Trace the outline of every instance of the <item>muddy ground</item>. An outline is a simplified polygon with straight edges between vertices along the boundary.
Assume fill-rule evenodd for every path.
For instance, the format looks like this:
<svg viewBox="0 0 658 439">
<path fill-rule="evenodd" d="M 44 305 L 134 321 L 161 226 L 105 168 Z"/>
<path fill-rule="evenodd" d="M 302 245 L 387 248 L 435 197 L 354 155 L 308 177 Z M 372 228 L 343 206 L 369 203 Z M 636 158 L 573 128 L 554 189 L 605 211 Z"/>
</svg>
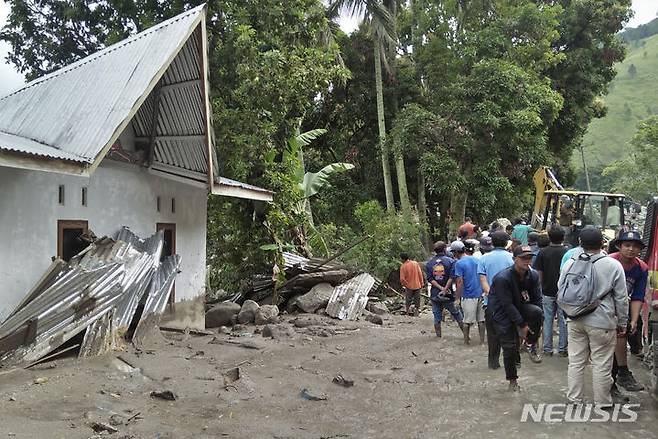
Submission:
<svg viewBox="0 0 658 439">
<path fill-rule="evenodd" d="M 538 438 L 658 438 L 657 409 L 646 391 L 633 394 L 633 402 L 641 403 L 638 420 L 633 423 L 520 423 L 522 403 L 564 403 L 567 359 L 557 357 L 545 358 L 542 364 L 532 364 L 525 355 L 520 373 L 521 393 L 509 394 L 503 370 L 487 370 L 485 346 L 464 346 L 455 324 L 445 327 L 442 340 L 432 336 L 430 314 L 426 312 L 420 318 L 386 316 L 382 327 L 368 322 L 343 322 L 315 315 L 282 316 L 279 338 L 271 339 L 256 333 L 252 324 L 230 334 L 199 336 L 168 332 L 155 334 L 140 352 L 133 347 L 92 360 L 60 359 L 25 370 L 0 371 L 0 437 L 33 438 L 288 438 L 434 438 L 438 437 L 501 438 L 519 437 Z M 631 368 L 645 385 L 649 382 L 647 370 L 633 358 Z M 153 390 L 172 390 L 178 399 L 171 401 L 149 397 Z M 115 426 L 117 433 L 95 433 L 91 426 L 95 421 Z M 338 373 L 355 384 L 351 387 L 340 386 L 331 381 Z M 224 378 L 222 374 L 238 366 L 240 377 L 231 376 Z M 307 395 L 327 400 L 310 400 L 301 396 L 304 388 Z"/>
</svg>

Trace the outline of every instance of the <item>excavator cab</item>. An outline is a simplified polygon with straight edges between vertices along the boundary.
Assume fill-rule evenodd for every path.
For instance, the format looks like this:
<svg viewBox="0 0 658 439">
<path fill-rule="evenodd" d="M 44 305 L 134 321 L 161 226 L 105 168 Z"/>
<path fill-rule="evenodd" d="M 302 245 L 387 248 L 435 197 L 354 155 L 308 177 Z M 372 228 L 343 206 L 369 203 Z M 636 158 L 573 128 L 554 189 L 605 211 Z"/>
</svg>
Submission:
<svg viewBox="0 0 658 439">
<path fill-rule="evenodd" d="M 605 239 L 609 241 L 615 238 L 618 230 L 625 225 L 625 212 L 628 207 L 625 195 L 616 193 L 605 193 L 569 190 L 565 190 L 548 167 L 542 167 L 535 173 L 534 181 L 536 189 L 535 204 L 531 217 L 531 225 L 534 229 L 543 231 L 558 223 L 567 231 L 566 236 L 567 241 L 573 245 L 577 245 L 580 231 L 584 226 L 593 226 L 601 229 Z"/>
</svg>

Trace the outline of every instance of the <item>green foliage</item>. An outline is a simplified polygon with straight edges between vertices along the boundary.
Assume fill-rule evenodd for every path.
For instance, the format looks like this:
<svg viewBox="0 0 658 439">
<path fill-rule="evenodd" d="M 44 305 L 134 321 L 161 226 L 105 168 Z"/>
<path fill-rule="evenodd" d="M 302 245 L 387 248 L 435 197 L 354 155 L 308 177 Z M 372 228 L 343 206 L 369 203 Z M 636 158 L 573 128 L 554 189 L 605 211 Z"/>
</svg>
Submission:
<svg viewBox="0 0 658 439">
<path fill-rule="evenodd" d="M 400 214 L 386 212 L 377 201 L 368 201 L 357 206 L 354 213 L 358 223 L 358 235 L 347 242 L 355 242 L 359 237 L 367 235 L 372 237 L 345 253 L 341 259 L 348 263 L 383 279 L 387 278 L 391 271 L 398 269 L 400 265 L 399 256 L 400 252 L 407 252 L 412 259 L 423 261 L 428 257 L 420 239 L 422 227 Z M 348 231 L 344 230 L 344 235 L 351 238 Z"/>
<path fill-rule="evenodd" d="M 303 181 L 300 185 L 300 188 L 303 192 L 305 198 L 309 198 L 315 195 L 324 187 L 330 187 L 329 178 L 332 174 L 334 174 L 347 171 L 354 168 L 354 165 L 347 163 L 333 163 L 326 166 L 316 173 L 309 172 L 304 175 Z"/>
<path fill-rule="evenodd" d="M 603 170 L 603 175 L 615 178 L 611 189 L 631 196 L 636 202 L 645 203 L 658 193 L 658 117 L 652 116 L 638 124 L 636 133 L 630 143 L 631 151 L 623 158 L 613 162 Z"/>
<path fill-rule="evenodd" d="M 658 34 L 658 18 L 657 18 L 645 24 L 641 25 L 636 28 L 629 28 L 624 30 L 623 32 L 619 33 L 618 37 L 627 43 L 637 42 L 638 44 L 642 40 L 652 36 Z"/>
</svg>

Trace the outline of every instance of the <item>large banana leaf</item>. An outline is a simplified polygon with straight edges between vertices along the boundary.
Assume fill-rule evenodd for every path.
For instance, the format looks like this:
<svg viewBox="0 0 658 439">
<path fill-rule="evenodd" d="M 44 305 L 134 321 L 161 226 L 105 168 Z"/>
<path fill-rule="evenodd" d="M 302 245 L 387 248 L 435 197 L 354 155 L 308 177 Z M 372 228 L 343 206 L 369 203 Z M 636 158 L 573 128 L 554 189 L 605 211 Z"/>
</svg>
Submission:
<svg viewBox="0 0 658 439">
<path fill-rule="evenodd" d="M 304 192 L 305 199 L 311 197 L 318 193 L 319 190 L 324 187 L 331 187 L 327 177 L 333 174 L 347 171 L 354 168 L 354 165 L 347 163 L 333 163 L 326 166 L 316 173 L 305 173 L 303 181 L 300 185 L 300 189 Z"/>
</svg>

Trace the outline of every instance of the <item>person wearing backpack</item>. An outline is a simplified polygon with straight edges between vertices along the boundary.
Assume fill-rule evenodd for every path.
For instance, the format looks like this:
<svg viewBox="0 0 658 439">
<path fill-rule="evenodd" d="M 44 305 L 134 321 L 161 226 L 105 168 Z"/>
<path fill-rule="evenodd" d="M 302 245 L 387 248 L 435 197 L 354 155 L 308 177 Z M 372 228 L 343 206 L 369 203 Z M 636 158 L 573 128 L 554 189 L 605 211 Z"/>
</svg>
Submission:
<svg viewBox="0 0 658 439">
<path fill-rule="evenodd" d="M 531 269 L 532 255 L 532 249 L 526 245 L 519 245 L 513 251 L 514 265 L 501 271 L 494 277 L 489 294 L 489 307 L 492 317 L 494 334 L 503 350 L 503 361 L 507 380 L 509 381 L 509 390 L 514 391 L 521 390 L 518 384 L 517 365 L 519 354 L 519 338 L 523 339 L 533 362 L 540 362 L 541 360 L 536 351 L 536 343 L 540 335 L 543 320 L 541 288 L 537 272 Z"/>
<path fill-rule="evenodd" d="M 568 316 L 568 352 L 569 356 L 567 397 L 570 402 L 582 404 L 584 396 L 584 375 L 587 364 L 591 360 L 594 399 L 594 403 L 606 407 L 611 407 L 613 402 L 611 392 L 613 382 L 611 374 L 617 336 L 625 334 L 628 320 L 628 297 L 623 267 L 618 261 L 602 254 L 603 238 L 601 231 L 595 228 L 584 228 L 580 234 L 580 242 L 582 250 L 575 253 L 563 266 L 558 283 L 557 303 Z"/>
</svg>

